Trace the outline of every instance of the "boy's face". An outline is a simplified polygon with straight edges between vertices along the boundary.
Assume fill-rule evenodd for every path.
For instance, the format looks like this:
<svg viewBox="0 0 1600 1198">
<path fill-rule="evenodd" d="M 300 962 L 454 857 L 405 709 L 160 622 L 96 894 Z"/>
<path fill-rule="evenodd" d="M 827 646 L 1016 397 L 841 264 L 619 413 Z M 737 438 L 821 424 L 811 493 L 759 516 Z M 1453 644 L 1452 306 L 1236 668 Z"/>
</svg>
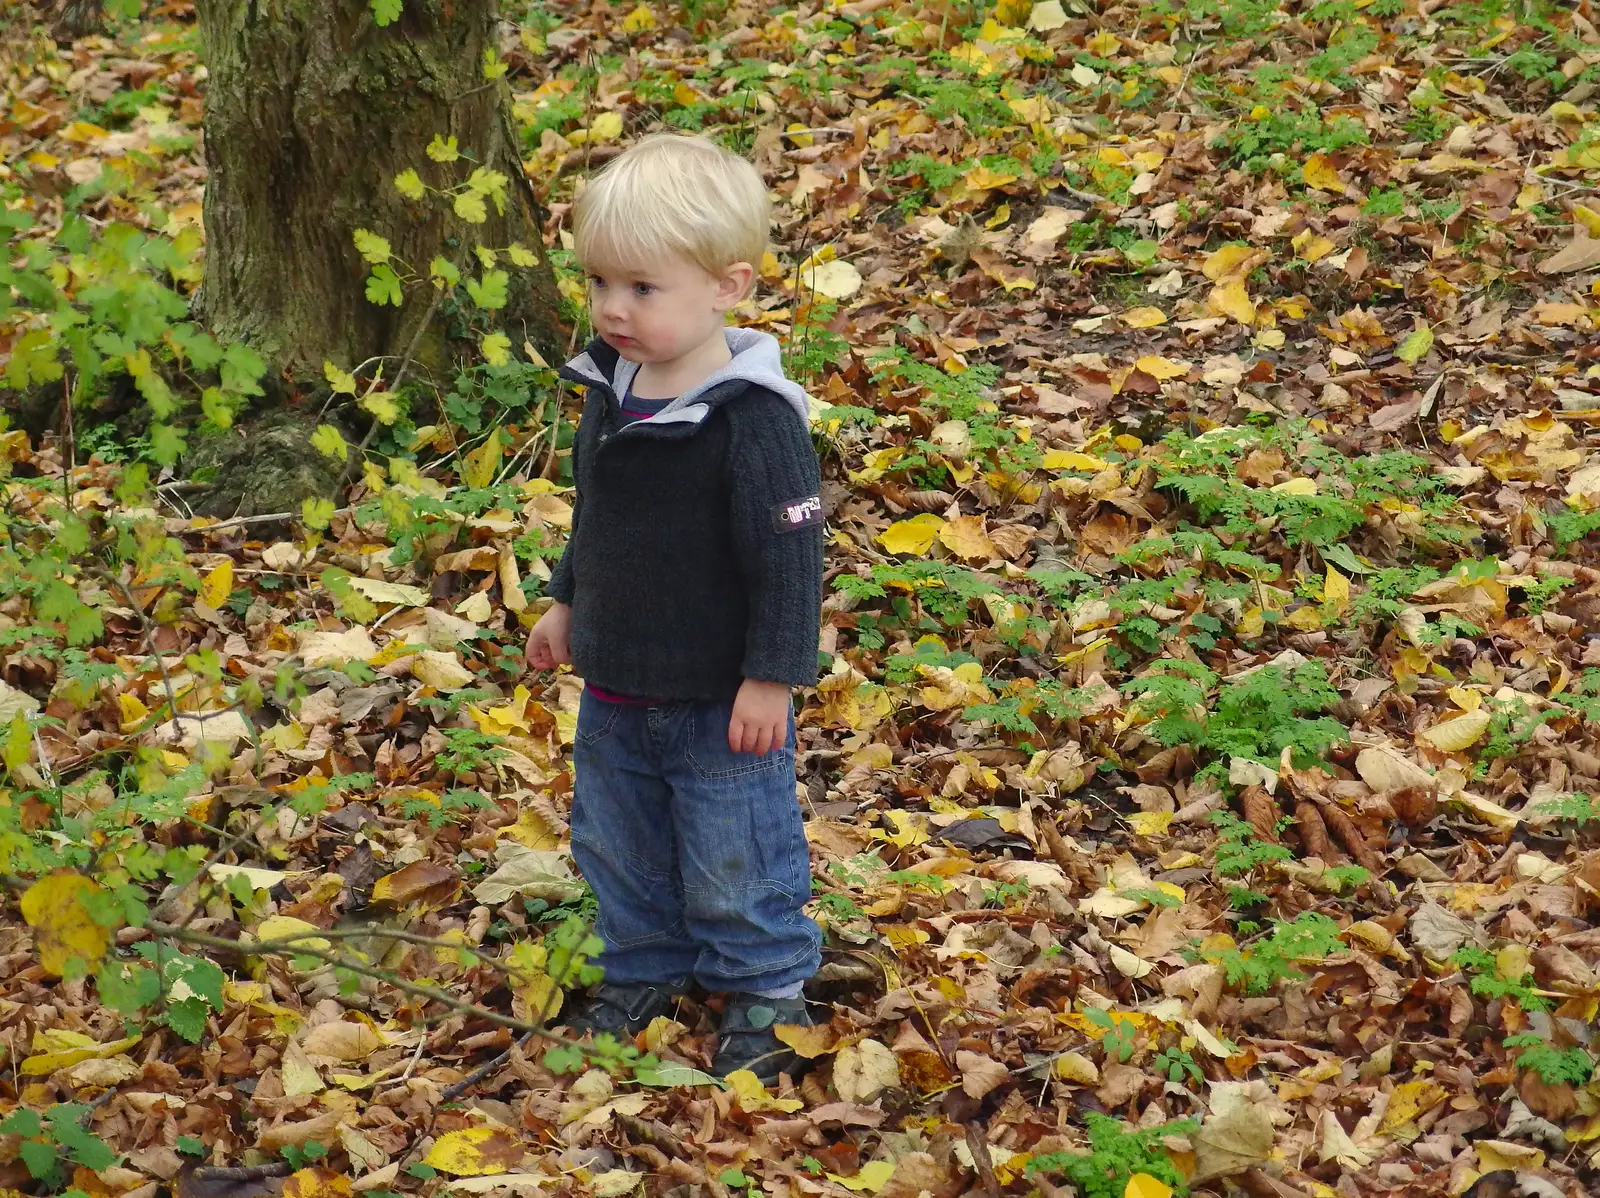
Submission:
<svg viewBox="0 0 1600 1198">
<path fill-rule="evenodd" d="M 665 368 L 691 356 L 713 339 L 722 337 L 725 313 L 742 298 L 752 274 L 749 264 L 735 263 L 723 275 L 713 275 L 687 259 L 671 255 L 656 261 L 627 264 L 593 263 L 589 269 L 589 287 L 592 317 L 598 334 L 626 360 Z"/>
</svg>

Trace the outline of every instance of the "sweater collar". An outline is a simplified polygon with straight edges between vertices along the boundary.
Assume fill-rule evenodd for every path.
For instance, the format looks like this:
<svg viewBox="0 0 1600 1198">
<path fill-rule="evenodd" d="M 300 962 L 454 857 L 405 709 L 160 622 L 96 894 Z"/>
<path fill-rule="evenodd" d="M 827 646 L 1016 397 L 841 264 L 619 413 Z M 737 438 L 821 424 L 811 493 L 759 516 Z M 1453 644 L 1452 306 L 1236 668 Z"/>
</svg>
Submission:
<svg viewBox="0 0 1600 1198">
<path fill-rule="evenodd" d="M 723 331 L 732 356 L 730 362 L 672 401 L 668 406 L 651 418 L 652 424 L 677 423 L 700 424 L 717 407 L 743 392 L 748 385 L 759 386 L 781 397 L 808 425 L 810 418 L 809 398 L 803 388 L 783 375 L 779 342 L 769 334 L 754 329 L 730 328 Z M 638 371 L 638 364 L 622 358 L 616 349 L 597 336 L 561 370 L 562 376 L 574 382 L 608 387 L 618 398 L 626 393 Z"/>
</svg>

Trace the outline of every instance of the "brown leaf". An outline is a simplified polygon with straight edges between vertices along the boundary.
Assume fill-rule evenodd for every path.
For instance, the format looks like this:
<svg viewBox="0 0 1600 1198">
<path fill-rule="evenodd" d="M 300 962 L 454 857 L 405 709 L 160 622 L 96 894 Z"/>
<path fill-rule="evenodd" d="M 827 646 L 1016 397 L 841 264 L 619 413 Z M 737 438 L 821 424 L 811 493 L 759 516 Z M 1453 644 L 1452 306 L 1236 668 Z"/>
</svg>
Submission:
<svg viewBox="0 0 1600 1198">
<path fill-rule="evenodd" d="M 1295 818 L 1305 847 L 1306 855 L 1319 858 L 1327 864 L 1334 864 L 1337 859 L 1325 825 L 1314 803 L 1302 798 L 1295 805 Z"/>
<path fill-rule="evenodd" d="M 1345 845 L 1357 862 L 1376 876 L 1384 872 L 1382 856 L 1369 846 L 1353 819 L 1339 807 L 1330 802 L 1322 806 L 1321 813 L 1325 822 Z"/>
<path fill-rule="evenodd" d="M 1566 273 L 1592 269 L 1600 264 L 1600 240 L 1579 233 L 1572 241 L 1555 254 L 1538 264 L 1538 271 L 1547 274 Z"/>
<path fill-rule="evenodd" d="M 985 1054 L 967 1050 L 961 1050 L 956 1053 L 955 1062 L 962 1075 L 962 1089 L 972 1098 L 981 1099 L 990 1092 L 1007 1081 L 1009 1073 L 1005 1066 Z"/>
<path fill-rule="evenodd" d="M 1411 828 L 1419 828 L 1431 821 L 1437 813 L 1438 806 L 1436 790 L 1432 787 L 1411 786 L 1391 791 L 1385 796 L 1401 822 Z"/>
<path fill-rule="evenodd" d="M 417 902 L 429 907 L 443 907 L 454 901 L 460 891 L 461 881 L 458 871 L 452 866 L 430 861 L 417 861 L 378 879 L 373 888 L 371 901 L 375 903 L 388 903 L 399 906 Z"/>
<path fill-rule="evenodd" d="M 1272 844 L 1279 844 L 1276 828 L 1276 823 L 1281 813 L 1276 800 L 1260 785 L 1250 785 L 1243 789 L 1240 796 L 1240 805 L 1246 820 L 1250 823 L 1258 838 Z"/>
</svg>

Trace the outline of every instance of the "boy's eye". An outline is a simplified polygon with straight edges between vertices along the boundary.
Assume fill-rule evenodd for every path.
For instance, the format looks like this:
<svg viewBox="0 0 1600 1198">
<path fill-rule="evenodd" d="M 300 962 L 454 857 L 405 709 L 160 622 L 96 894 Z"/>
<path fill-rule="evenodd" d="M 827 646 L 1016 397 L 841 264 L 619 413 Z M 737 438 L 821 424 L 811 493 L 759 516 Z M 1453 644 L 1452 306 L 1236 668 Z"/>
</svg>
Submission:
<svg viewBox="0 0 1600 1198">
<path fill-rule="evenodd" d="M 656 288 L 651 284 L 642 282 L 634 284 L 634 290 L 637 295 L 642 296 L 649 295 Z"/>
<path fill-rule="evenodd" d="M 598 276 L 590 276 L 589 281 L 590 285 L 597 288 L 605 288 L 605 283 L 604 279 Z"/>
</svg>

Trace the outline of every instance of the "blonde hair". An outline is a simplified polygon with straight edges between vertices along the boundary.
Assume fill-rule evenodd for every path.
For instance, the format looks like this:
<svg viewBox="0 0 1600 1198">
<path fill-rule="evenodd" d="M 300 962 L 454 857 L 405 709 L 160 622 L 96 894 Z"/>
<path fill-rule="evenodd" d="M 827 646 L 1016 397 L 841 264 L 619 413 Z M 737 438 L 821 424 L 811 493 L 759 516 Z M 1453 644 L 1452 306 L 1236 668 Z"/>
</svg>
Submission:
<svg viewBox="0 0 1600 1198">
<path fill-rule="evenodd" d="M 646 137 L 604 167 L 578 192 L 572 208 L 575 249 L 580 262 L 616 266 L 676 254 L 717 276 L 738 261 L 758 267 L 769 242 L 770 203 L 763 179 L 752 164 L 702 137 L 660 132 Z"/>
</svg>

